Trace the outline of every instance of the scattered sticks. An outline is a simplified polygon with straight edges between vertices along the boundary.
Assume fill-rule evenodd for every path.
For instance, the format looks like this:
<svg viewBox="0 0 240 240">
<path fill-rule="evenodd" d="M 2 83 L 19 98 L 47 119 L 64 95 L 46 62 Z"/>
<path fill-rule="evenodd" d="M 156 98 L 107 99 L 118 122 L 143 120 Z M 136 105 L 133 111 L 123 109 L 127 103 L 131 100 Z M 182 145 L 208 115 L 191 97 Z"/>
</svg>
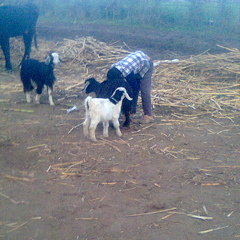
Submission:
<svg viewBox="0 0 240 240">
<path fill-rule="evenodd" d="M 190 217 L 202 220 L 212 220 L 213 218 L 214 217 L 202 216 L 190 214 L 187 214 L 187 216 L 191 216 Z"/>
<path fill-rule="evenodd" d="M 4 175 L 4 177 L 8 178 L 10 180 L 21 181 L 32 182 L 35 180 L 33 179 L 25 178 L 21 178 L 13 176 L 8 175 Z"/>
<path fill-rule="evenodd" d="M 9 200 L 13 203 L 17 205 L 17 204 L 24 203 L 21 201 L 16 201 L 8 196 L 0 192 L 0 195 Z"/>
<path fill-rule="evenodd" d="M 237 49 L 233 49 L 218 45 L 219 47 L 229 51 L 228 53 L 213 55 L 209 54 L 207 51 L 199 55 L 174 63 L 163 63 L 155 68 L 153 88 L 152 92 L 154 105 L 164 107 L 174 107 L 191 111 L 196 109 L 211 112 L 224 112 L 224 111 L 240 113 L 240 85 L 238 82 L 240 75 L 239 69 L 240 51 Z M 104 81 L 106 72 L 113 63 L 118 61 L 129 53 L 129 48 L 126 50 L 120 46 L 106 44 L 91 37 L 84 37 L 73 40 L 69 39 L 64 39 L 57 43 L 40 39 L 39 40 L 43 50 L 37 50 L 33 49 L 32 53 L 33 57 L 38 57 L 40 53 L 43 58 L 46 54 L 44 49 L 53 49 L 57 47 L 60 55 L 65 62 L 56 70 L 59 77 L 58 83 L 61 89 L 68 91 L 75 91 L 79 93 L 79 88 L 82 88 L 85 79 L 92 75 Z M 22 55 L 21 42 L 19 39 L 12 39 L 12 46 L 14 46 L 13 56 L 18 60 L 18 55 Z M 68 72 L 67 76 L 63 75 L 62 72 Z M 81 74 L 81 79 L 79 79 L 79 71 Z"/>
<path fill-rule="evenodd" d="M 84 124 L 82 123 L 79 124 L 71 128 L 68 132 L 69 135 L 74 129 L 75 129 Z"/>
<path fill-rule="evenodd" d="M 126 215 L 126 217 L 131 217 L 144 216 L 154 214 L 166 212 L 174 210 L 176 210 L 175 206 L 174 208 L 167 209 L 153 212 L 142 213 L 129 215 Z"/>
<path fill-rule="evenodd" d="M 204 234 L 219 230 L 229 227 L 230 226 L 222 226 L 224 227 L 220 227 L 206 230 L 198 232 L 198 234 Z"/>
</svg>

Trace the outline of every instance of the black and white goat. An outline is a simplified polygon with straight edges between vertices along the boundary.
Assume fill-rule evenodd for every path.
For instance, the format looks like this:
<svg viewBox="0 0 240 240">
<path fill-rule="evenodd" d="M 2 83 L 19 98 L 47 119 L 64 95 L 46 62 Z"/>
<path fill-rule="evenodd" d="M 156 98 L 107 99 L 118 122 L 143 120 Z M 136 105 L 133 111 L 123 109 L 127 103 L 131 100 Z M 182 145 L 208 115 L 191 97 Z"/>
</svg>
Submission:
<svg viewBox="0 0 240 240">
<path fill-rule="evenodd" d="M 54 103 L 52 97 L 53 86 L 56 79 L 54 73 L 54 66 L 58 64 L 59 64 L 60 60 L 59 55 L 55 52 L 53 52 L 48 55 L 45 61 L 46 62 L 38 62 L 40 61 L 33 59 L 29 59 L 22 62 L 20 73 L 20 77 L 23 84 L 23 89 L 26 96 L 27 103 L 30 103 L 31 101 L 30 95 L 30 91 L 34 89 L 32 82 L 34 82 L 37 86 L 36 91 L 37 95 L 36 95 L 35 99 L 38 104 L 40 103 L 40 97 L 42 93 L 45 84 L 47 87 L 50 105 L 54 105 Z"/>
<path fill-rule="evenodd" d="M 126 91 L 131 98 L 133 97 L 132 90 L 128 82 L 123 79 L 108 79 L 100 83 L 94 78 L 90 78 L 85 81 L 85 85 L 84 89 L 86 94 L 93 92 L 95 93 L 97 98 L 107 98 L 111 97 L 116 88 L 121 87 L 125 87 Z M 124 128 L 130 125 L 130 113 L 132 102 L 132 101 L 127 98 L 124 98 L 122 104 L 122 112 L 125 116 L 125 121 L 123 124 Z"/>
<path fill-rule="evenodd" d="M 92 141 L 96 141 L 95 132 L 98 123 L 103 122 L 103 136 L 108 138 L 108 133 L 109 121 L 112 121 L 114 126 L 116 130 L 116 134 L 119 136 L 123 135 L 120 130 L 120 125 L 118 121 L 121 109 L 123 99 L 126 98 L 130 101 L 132 100 L 124 87 L 118 87 L 113 93 L 110 98 L 95 98 L 88 96 L 85 100 L 85 107 L 86 113 L 85 120 L 83 124 L 84 137 L 89 137 Z"/>
</svg>

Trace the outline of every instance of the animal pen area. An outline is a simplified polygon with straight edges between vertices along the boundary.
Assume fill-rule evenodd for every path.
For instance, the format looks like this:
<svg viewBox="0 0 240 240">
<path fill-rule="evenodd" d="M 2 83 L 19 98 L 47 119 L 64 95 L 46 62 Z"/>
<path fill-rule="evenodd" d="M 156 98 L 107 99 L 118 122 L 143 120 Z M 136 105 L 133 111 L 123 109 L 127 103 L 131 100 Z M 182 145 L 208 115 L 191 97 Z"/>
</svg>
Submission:
<svg viewBox="0 0 240 240">
<path fill-rule="evenodd" d="M 85 96 L 82 91 L 85 79 L 93 77 L 102 82 L 110 65 L 119 60 L 131 52 L 127 45 L 119 46 L 108 44 L 91 37 L 84 37 L 75 39 L 63 39 L 56 42 L 39 38 L 39 50 L 32 49 L 31 57 L 43 61 L 49 50 L 57 50 L 64 63 L 55 67 L 56 82 L 53 95 L 55 106 L 49 106 L 46 91 L 42 96 L 40 105 L 33 103 L 27 105 L 17 69 L 12 72 L 5 72 L 3 65 L 3 58 L 1 54 L 0 85 L 0 109 L 1 113 L 0 156 L 0 239 L 102 239 L 106 240 L 121 239 L 182 239 L 240 239 L 240 198 L 240 166 L 239 162 L 240 148 L 239 142 L 240 136 L 240 50 L 218 46 L 225 49 L 227 53 L 215 54 L 204 53 L 174 62 L 163 61 L 154 69 L 152 95 L 155 117 L 155 122 L 147 125 L 139 124 L 133 120 L 130 127 L 122 129 L 123 137 L 119 138 L 111 128 L 107 139 L 102 137 L 102 126 L 98 126 L 96 133 L 98 142 L 94 143 L 84 138 L 81 124 L 84 120 L 84 110 L 83 103 Z M 16 67 L 23 54 L 22 40 L 14 38 L 11 42 L 12 61 Z M 74 111 L 67 113 L 66 111 L 75 105 L 79 108 Z M 165 59 L 154 59 L 155 63 Z"/>
</svg>

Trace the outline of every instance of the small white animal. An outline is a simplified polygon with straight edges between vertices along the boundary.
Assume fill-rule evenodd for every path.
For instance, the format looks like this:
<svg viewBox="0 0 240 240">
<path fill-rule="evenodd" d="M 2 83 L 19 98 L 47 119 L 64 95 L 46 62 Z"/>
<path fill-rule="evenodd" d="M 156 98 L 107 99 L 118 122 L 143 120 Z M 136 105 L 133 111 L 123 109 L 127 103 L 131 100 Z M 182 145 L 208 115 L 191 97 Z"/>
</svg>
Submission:
<svg viewBox="0 0 240 240">
<path fill-rule="evenodd" d="M 98 123 L 103 122 L 103 136 L 108 138 L 108 133 L 109 121 L 112 121 L 115 128 L 117 136 L 123 136 L 120 130 L 119 117 L 121 109 L 122 102 L 125 97 L 129 100 L 133 100 L 129 96 L 125 88 L 123 87 L 118 87 L 113 93 L 110 98 L 93 98 L 89 95 L 85 100 L 85 107 L 86 113 L 85 120 L 83 124 L 83 128 L 84 136 L 89 138 L 93 141 L 97 141 L 95 135 L 95 131 Z"/>
</svg>

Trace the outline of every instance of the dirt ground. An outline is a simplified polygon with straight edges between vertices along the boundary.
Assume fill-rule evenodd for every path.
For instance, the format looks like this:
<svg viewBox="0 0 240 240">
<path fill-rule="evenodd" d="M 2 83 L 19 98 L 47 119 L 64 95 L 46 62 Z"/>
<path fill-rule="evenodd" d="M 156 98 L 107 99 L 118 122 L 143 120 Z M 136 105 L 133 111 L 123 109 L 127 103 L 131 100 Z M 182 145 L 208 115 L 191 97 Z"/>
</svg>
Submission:
<svg viewBox="0 0 240 240">
<path fill-rule="evenodd" d="M 54 94 L 55 106 L 49 106 L 46 93 L 41 97 L 42 104 L 26 104 L 17 70 L 9 73 L 1 70 L 0 75 L 0 128 L 0 239 L 9 240 L 71 240 L 76 239 L 95 240 L 165 240 L 240 239 L 240 181 L 239 177 L 240 169 L 239 163 L 240 149 L 240 114 L 232 112 L 230 117 L 224 117 L 224 113 L 214 116 L 209 113 L 199 115 L 197 110 L 191 113 L 181 112 L 183 118 L 177 118 L 175 111 L 182 111 L 178 109 L 155 108 L 155 123 L 144 125 L 133 122 L 129 128 L 122 128 L 123 138 L 118 138 L 112 128 L 108 139 L 101 138 L 102 126 L 98 127 L 96 134 L 99 142 L 93 143 L 84 138 L 81 124 L 84 118 L 84 111 L 83 107 L 68 114 L 66 110 L 75 104 L 82 106 L 84 95 L 67 98 L 59 89 Z M 157 45 L 147 46 L 148 40 L 139 42 L 136 46 L 129 40 L 127 28 L 125 42 L 133 48 L 140 47 L 154 53 L 155 59 L 180 56 L 185 57 L 191 54 L 181 49 L 177 52 L 167 50 L 159 54 Z M 107 41 L 115 41 L 108 38 L 116 32 L 104 33 L 85 27 L 86 35 L 98 34 Z M 49 36 L 49 32 L 43 24 L 39 29 L 40 37 Z M 61 39 L 66 33 L 61 29 L 50 32 L 56 37 Z M 69 28 L 68 36 L 73 38 L 77 30 Z M 124 40 L 124 33 L 121 29 L 115 37 Z M 194 54 L 200 53 L 204 49 L 196 48 Z M 152 31 L 144 36 L 154 38 Z M 84 35 L 84 29 L 80 29 L 79 34 Z M 155 32 L 155 38 L 162 37 Z M 206 39 L 205 46 L 210 43 Z M 1 57 L 1 65 L 5 64 Z"/>
</svg>

